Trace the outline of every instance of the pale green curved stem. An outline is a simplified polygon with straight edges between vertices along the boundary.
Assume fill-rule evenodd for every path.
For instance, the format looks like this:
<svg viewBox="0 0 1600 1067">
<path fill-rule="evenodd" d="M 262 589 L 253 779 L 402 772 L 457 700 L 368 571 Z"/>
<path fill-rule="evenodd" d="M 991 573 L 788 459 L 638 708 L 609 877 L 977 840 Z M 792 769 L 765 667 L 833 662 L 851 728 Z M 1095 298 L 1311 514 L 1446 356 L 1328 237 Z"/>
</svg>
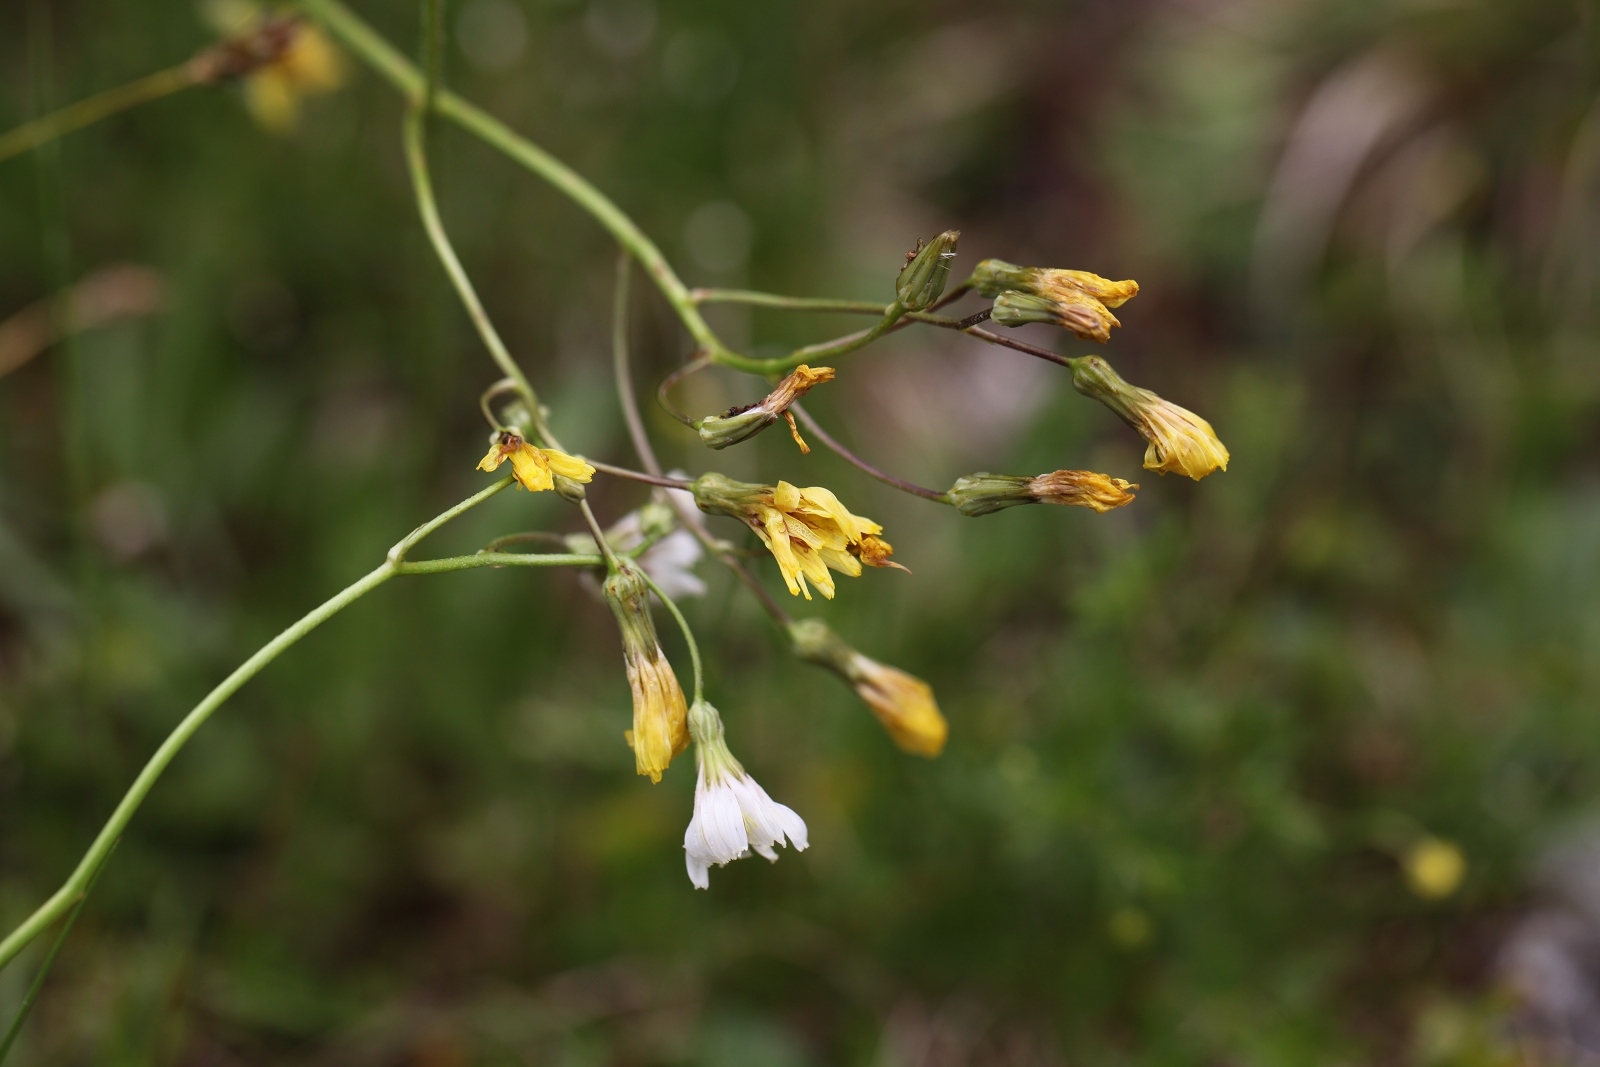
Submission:
<svg viewBox="0 0 1600 1067">
<path fill-rule="evenodd" d="M 528 378 L 512 356 L 488 315 L 443 226 L 437 207 L 426 157 L 424 134 L 425 115 L 418 107 L 408 108 L 404 124 L 405 154 L 420 215 L 431 243 L 475 327 L 494 361 L 526 398 L 536 431 L 549 448 L 562 448 L 547 426 L 536 394 Z"/>
<path fill-rule="evenodd" d="M 638 571 L 649 587 L 668 609 L 675 619 L 686 641 L 691 657 L 694 676 L 694 702 L 699 703 L 703 698 L 703 670 L 701 657 L 697 642 L 685 618 L 673 600 L 667 596 L 644 569 L 640 567 Z"/>
<path fill-rule="evenodd" d="M 690 296 L 696 304 L 733 303 L 786 310 L 883 315 L 889 306 L 882 303 L 841 299 L 796 297 L 756 291 L 710 288 L 698 288 L 690 291 Z"/>
<path fill-rule="evenodd" d="M 434 101 L 434 112 L 467 130 L 537 174 L 588 212 L 646 269 L 700 348 L 712 354 L 726 349 L 697 310 L 687 290 L 655 244 L 611 200 L 575 171 L 483 110 L 447 90 L 439 90 Z M 419 103 L 424 93 L 424 77 L 417 67 L 338 0 L 300 0 L 300 6 L 401 92 L 411 103 Z"/>
<path fill-rule="evenodd" d="M 394 546 L 382 564 L 294 623 L 237 668 L 188 713 L 149 759 L 65 884 L 0 943 L 0 967 L 4 967 L 32 940 L 81 901 L 93 877 L 159 777 L 181 749 L 223 702 L 277 657 L 336 613 L 396 575 L 441 573 L 490 566 L 596 566 L 603 562 L 600 556 L 568 554 L 537 555 L 489 553 L 412 563 L 403 560 L 406 551 L 446 522 L 507 488 L 514 479 L 506 477 L 427 522 Z"/>
</svg>

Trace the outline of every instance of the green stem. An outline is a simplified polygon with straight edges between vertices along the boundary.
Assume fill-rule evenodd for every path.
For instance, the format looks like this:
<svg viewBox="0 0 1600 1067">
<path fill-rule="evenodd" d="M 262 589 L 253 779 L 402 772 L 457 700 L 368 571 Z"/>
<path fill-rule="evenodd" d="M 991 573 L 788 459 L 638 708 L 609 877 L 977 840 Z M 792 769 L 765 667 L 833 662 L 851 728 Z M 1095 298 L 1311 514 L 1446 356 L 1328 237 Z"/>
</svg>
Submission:
<svg viewBox="0 0 1600 1067">
<path fill-rule="evenodd" d="M 533 387 L 511 354 L 486 312 L 443 227 L 433 190 L 426 157 L 424 133 L 425 113 L 413 106 L 407 112 L 404 123 L 405 152 L 420 215 L 431 243 L 492 358 L 527 400 L 536 431 L 547 446 L 561 450 L 561 446 L 549 431 Z"/>
<path fill-rule="evenodd" d="M 889 305 L 868 301 L 797 297 L 753 291 L 710 288 L 698 288 L 690 291 L 690 297 L 696 304 L 733 303 L 800 311 L 851 313 L 884 315 Z"/>
<path fill-rule="evenodd" d="M 585 458 L 585 461 L 598 471 L 626 479 L 668 488 L 689 489 L 693 482 L 687 480 L 647 474 Z"/>
<path fill-rule="evenodd" d="M 608 571 L 614 573 L 620 569 L 619 561 L 596 519 L 586 499 L 579 499 L 578 505 L 604 558 Z"/>
<path fill-rule="evenodd" d="M 870 476 L 886 484 L 903 491 L 935 502 L 951 504 L 947 494 L 920 486 L 888 474 L 862 460 L 827 433 L 796 401 L 789 408 L 814 436 L 847 461 Z"/>
<path fill-rule="evenodd" d="M 652 475 L 661 476 L 662 471 L 650 442 L 640 414 L 629 363 L 627 331 L 631 273 L 631 263 L 626 250 L 621 250 L 618 257 L 616 285 L 614 290 L 612 332 L 614 380 L 622 413 L 632 442 L 641 461 Z"/>
<path fill-rule="evenodd" d="M 757 359 L 726 351 L 707 353 L 710 361 L 735 369 L 765 376 L 771 378 L 785 373 L 802 364 L 836 357 L 865 347 L 896 327 L 906 314 L 905 308 L 895 302 L 882 311 L 883 317 L 879 323 L 868 329 L 855 332 L 830 341 L 798 348 L 787 356 L 768 359 Z"/>
<path fill-rule="evenodd" d="M 513 566 L 532 567 L 567 566 L 592 567 L 602 565 L 605 561 L 602 556 L 589 554 L 549 554 L 485 552 L 470 555 L 396 564 L 393 572 L 402 575 L 433 574 L 489 567 Z"/>
<path fill-rule="evenodd" d="M 177 726 L 148 761 L 66 883 L 0 944 L 0 967 L 4 966 L 29 942 L 74 905 L 147 794 L 177 753 L 225 700 L 275 658 L 337 612 L 393 576 L 396 565 L 388 561 L 349 586 L 282 632 L 215 687 Z"/>
<path fill-rule="evenodd" d="M 446 522 L 508 487 L 513 479 L 505 478 L 419 527 L 394 547 L 382 564 L 291 625 L 232 672 L 181 720 L 145 765 L 65 884 L 0 943 L 0 968 L 4 967 L 30 942 L 80 901 L 91 881 L 155 783 L 178 752 L 229 696 L 295 643 L 345 607 L 398 574 L 438 573 L 487 566 L 598 565 L 598 556 L 580 555 L 542 556 L 485 554 L 416 563 L 402 562 L 405 551 Z"/>
<path fill-rule="evenodd" d="M 694 676 L 694 702 L 698 704 L 703 698 L 703 670 L 701 657 L 696 640 L 685 618 L 673 600 L 666 595 L 655 581 L 640 567 L 638 572 L 650 588 L 663 603 L 676 620 L 685 638 L 691 657 Z"/>
<path fill-rule="evenodd" d="M 660 477 L 664 473 L 645 432 L 633 389 L 628 347 L 626 286 L 627 282 L 626 259 L 619 263 L 618 295 L 613 305 L 613 365 L 618 395 L 635 449 L 642 463 L 651 474 Z M 681 522 L 710 554 L 730 570 L 753 594 L 779 625 L 786 628 L 791 621 L 787 613 L 756 577 L 733 556 L 725 545 L 710 534 L 696 509 L 683 503 L 674 494 L 664 494 Z"/>
<path fill-rule="evenodd" d="M 688 291 L 654 243 L 609 198 L 565 164 L 484 111 L 451 92 L 441 90 L 435 99 L 434 112 L 467 130 L 541 177 L 588 212 L 646 269 L 699 347 L 709 352 L 725 352 L 725 347 L 698 311 Z M 302 7 L 413 103 L 423 96 L 424 77 L 411 62 L 338 0 L 299 0 Z"/>
<path fill-rule="evenodd" d="M 424 90 L 421 110 L 428 112 L 432 110 L 439 85 L 442 81 L 443 0 L 422 0 L 422 15 Z"/>
<path fill-rule="evenodd" d="M 190 64 L 185 63 L 144 77 L 88 98 L 22 125 L 0 136 L 0 162 L 16 156 L 62 136 L 140 104 L 156 100 L 197 83 Z"/>
<path fill-rule="evenodd" d="M 88 898 L 110 859 L 109 851 L 105 860 L 94 871 L 39 969 L 33 982 L 23 1000 L 11 1025 L 0 1044 L 0 1065 L 4 1062 L 10 1051 L 33 1004 L 42 988 L 47 975 L 83 910 Z M 114 852 L 117 842 L 113 841 L 110 852 Z"/>
<path fill-rule="evenodd" d="M 400 565 L 409 549 L 449 521 L 509 487 L 514 482 L 514 476 L 508 475 L 418 527 L 391 548 L 386 557 L 388 563 Z"/>
</svg>

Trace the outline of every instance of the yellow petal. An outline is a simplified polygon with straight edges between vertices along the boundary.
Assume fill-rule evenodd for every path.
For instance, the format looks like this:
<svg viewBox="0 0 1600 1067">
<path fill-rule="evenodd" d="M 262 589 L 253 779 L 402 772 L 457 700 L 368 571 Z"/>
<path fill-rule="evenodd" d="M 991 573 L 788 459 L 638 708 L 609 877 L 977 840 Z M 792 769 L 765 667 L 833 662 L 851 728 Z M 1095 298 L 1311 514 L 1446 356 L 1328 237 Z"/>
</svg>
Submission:
<svg viewBox="0 0 1600 1067">
<path fill-rule="evenodd" d="M 478 470 L 492 472 L 498 469 L 506 459 L 506 452 L 499 442 L 496 442 L 477 466 Z"/>
<path fill-rule="evenodd" d="M 587 483 L 592 480 L 595 468 L 584 460 L 553 449 L 541 449 L 542 453 L 548 462 L 550 468 L 554 473 L 578 482 Z"/>
<path fill-rule="evenodd" d="M 521 446 L 511 453 L 510 457 L 518 483 L 525 489 L 534 492 L 553 489 L 553 481 L 550 466 L 542 451 L 524 442 Z"/>
</svg>

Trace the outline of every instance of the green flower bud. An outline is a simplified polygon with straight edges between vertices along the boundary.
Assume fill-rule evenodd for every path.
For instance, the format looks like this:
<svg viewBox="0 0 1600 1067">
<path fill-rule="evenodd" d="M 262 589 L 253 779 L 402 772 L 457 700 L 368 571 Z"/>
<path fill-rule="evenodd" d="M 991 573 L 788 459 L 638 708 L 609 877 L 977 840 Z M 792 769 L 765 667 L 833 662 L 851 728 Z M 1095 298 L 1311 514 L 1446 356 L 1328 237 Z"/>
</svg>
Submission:
<svg viewBox="0 0 1600 1067">
<path fill-rule="evenodd" d="M 960 477 L 946 494 L 961 514 L 972 517 L 990 514 L 1009 507 L 1036 502 L 1029 489 L 1033 479 L 1027 477 L 996 475 L 985 472 Z"/>
<path fill-rule="evenodd" d="M 907 310 L 918 311 L 932 305 L 943 293 L 948 279 L 950 262 L 955 256 L 959 231 L 944 231 L 926 244 L 919 240 L 917 248 L 908 254 L 906 264 L 896 280 L 897 301 Z"/>
</svg>

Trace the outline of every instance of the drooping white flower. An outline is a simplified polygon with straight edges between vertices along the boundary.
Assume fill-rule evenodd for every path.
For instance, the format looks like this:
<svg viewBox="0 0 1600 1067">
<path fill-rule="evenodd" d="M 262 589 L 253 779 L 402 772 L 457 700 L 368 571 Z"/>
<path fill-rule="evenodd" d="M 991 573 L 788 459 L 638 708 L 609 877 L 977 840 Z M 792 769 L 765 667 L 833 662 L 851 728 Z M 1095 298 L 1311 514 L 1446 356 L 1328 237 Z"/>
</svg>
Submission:
<svg viewBox="0 0 1600 1067">
<path fill-rule="evenodd" d="M 808 846 L 806 823 L 792 810 L 772 800 L 759 784 L 747 774 L 725 745 L 720 717 L 711 705 L 699 700 L 689 712 L 690 733 L 695 742 L 698 772 L 693 816 L 685 835 L 686 869 L 693 885 L 704 890 L 709 887 L 709 869 L 749 855 L 751 849 L 773 862 L 778 858 L 774 846 L 789 844 L 801 851 Z"/>
</svg>

